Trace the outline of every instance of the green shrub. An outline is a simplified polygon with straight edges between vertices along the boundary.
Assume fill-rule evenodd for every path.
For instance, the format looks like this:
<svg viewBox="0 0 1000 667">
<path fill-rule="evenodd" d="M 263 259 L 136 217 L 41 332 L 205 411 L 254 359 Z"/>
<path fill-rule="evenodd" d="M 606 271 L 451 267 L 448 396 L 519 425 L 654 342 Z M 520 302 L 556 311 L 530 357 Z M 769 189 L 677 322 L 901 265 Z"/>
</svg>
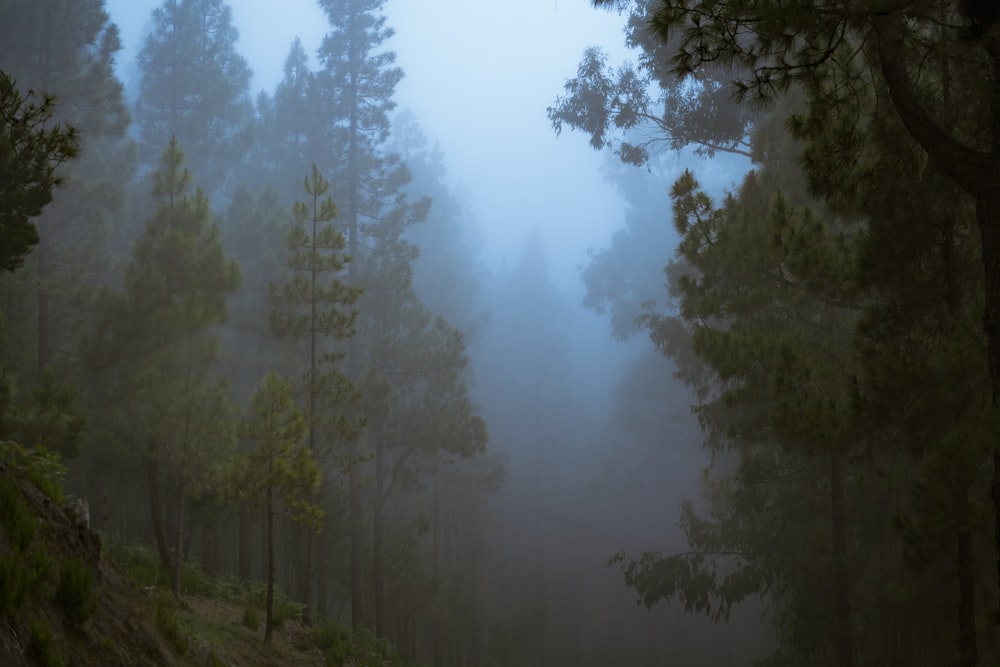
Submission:
<svg viewBox="0 0 1000 667">
<path fill-rule="evenodd" d="M 254 607 L 250 605 L 244 606 L 244 612 L 242 622 L 243 625 L 253 631 L 257 631 L 260 624 L 260 615 L 258 610 Z"/>
<path fill-rule="evenodd" d="M 129 581 L 138 587 L 143 588 L 154 586 L 169 586 L 169 578 L 161 564 L 158 556 L 146 545 L 118 540 L 110 540 L 107 546 L 107 552 L 109 556 L 124 572 Z"/>
<path fill-rule="evenodd" d="M 37 530 L 37 523 L 15 482 L 6 476 L 0 478 L 0 524 L 4 529 L 12 551 L 19 552 L 26 550 L 35 538 Z"/>
<path fill-rule="evenodd" d="M 58 505 L 62 504 L 64 500 L 64 494 L 62 483 L 68 470 L 61 462 L 59 455 L 41 446 L 27 447 L 11 441 L 0 441 L 0 460 L 23 471 L 28 478 L 33 484 Z"/>
<path fill-rule="evenodd" d="M 342 665 L 351 654 L 350 632 L 334 621 L 325 621 L 315 624 L 312 632 L 314 641 L 323 654 L 328 665 L 335 666 Z"/>
<path fill-rule="evenodd" d="M 96 608 L 96 602 L 93 592 L 93 577 L 88 567 L 79 559 L 71 557 L 62 564 L 56 589 L 55 598 L 64 619 L 69 627 L 75 629 L 80 627 L 94 612 Z"/>
<path fill-rule="evenodd" d="M 293 601 L 284 595 L 276 595 L 273 604 L 272 617 L 274 629 L 282 629 L 286 620 L 301 620 L 302 612 L 304 606 L 300 603 Z"/>
<path fill-rule="evenodd" d="M 178 604 L 170 592 L 164 589 L 160 589 L 156 597 L 155 616 L 156 628 L 174 649 L 178 656 L 184 655 L 188 647 L 188 637 L 182 630 L 177 618 Z"/>
<path fill-rule="evenodd" d="M 11 616 L 17 613 L 32 594 L 46 591 L 50 586 L 48 580 L 51 567 L 51 558 L 36 542 L 28 551 L 0 553 L 0 616 L 4 615 Z"/>
<path fill-rule="evenodd" d="M 38 619 L 32 619 L 29 628 L 28 652 L 34 659 L 36 663 L 45 667 L 63 667 L 65 661 L 58 647 L 52 632 L 47 623 Z"/>
</svg>

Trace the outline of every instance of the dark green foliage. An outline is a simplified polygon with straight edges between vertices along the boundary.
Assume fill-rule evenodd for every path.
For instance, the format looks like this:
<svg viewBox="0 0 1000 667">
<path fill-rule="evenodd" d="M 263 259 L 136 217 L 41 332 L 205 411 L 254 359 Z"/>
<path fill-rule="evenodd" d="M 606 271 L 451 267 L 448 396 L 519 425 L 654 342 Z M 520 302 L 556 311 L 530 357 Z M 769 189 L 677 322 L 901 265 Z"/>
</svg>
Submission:
<svg viewBox="0 0 1000 667">
<path fill-rule="evenodd" d="M 213 328 L 227 321 L 227 299 L 240 285 L 240 267 L 224 254 L 207 197 L 201 188 L 190 194 L 191 173 L 184 167 L 184 154 L 174 139 L 163 153 L 160 170 L 152 177 L 157 209 L 134 246 L 121 290 L 104 289 L 100 295 L 96 325 L 83 344 L 85 362 L 95 381 L 94 395 L 105 402 L 99 415 L 101 426 L 131 444 L 115 463 L 154 472 L 146 475 L 152 520 L 163 563 L 175 568 L 175 590 L 179 591 L 182 558 L 172 558 L 162 522 L 164 509 L 157 486 L 160 468 L 178 475 L 183 487 L 176 496 L 173 544 L 175 553 L 184 553 L 180 545 L 187 495 L 208 494 L 217 484 L 224 452 L 235 443 L 234 407 L 226 394 L 226 383 L 212 375 L 218 350 Z"/>
<path fill-rule="evenodd" d="M 350 631 L 334 621 L 328 620 L 315 624 L 312 633 L 314 641 L 326 658 L 328 663 L 332 665 L 342 665 L 350 654 Z"/>
<path fill-rule="evenodd" d="M 159 589 L 156 594 L 155 601 L 155 628 L 170 645 L 177 656 L 183 656 L 187 651 L 189 644 L 189 636 L 183 629 L 178 619 L 179 604 L 167 589 Z"/>
<path fill-rule="evenodd" d="M 63 667 L 65 660 L 51 628 L 44 619 L 34 618 L 30 621 L 28 641 L 28 652 L 41 667 Z"/>
<path fill-rule="evenodd" d="M 638 61 L 625 63 L 616 69 L 608 64 L 606 53 L 599 47 L 590 47 L 584 53 L 575 77 L 564 84 L 564 92 L 546 112 L 557 135 L 566 127 L 581 131 L 590 136 L 590 144 L 596 149 L 612 148 L 624 164 L 646 165 L 659 145 L 676 152 L 691 145 L 699 156 L 712 157 L 718 152 L 750 156 L 750 136 L 760 117 L 753 109 L 733 103 L 729 89 L 730 73 L 727 62 L 710 63 L 680 78 L 671 70 L 669 56 L 675 40 L 663 45 L 658 36 L 649 30 L 649 21 L 659 4 L 654 0 L 617 3 L 619 11 L 629 10 L 629 18 L 626 30 L 626 45 L 640 50 Z"/>
<path fill-rule="evenodd" d="M 338 667 L 345 664 L 354 664 L 360 667 L 401 667 L 405 664 L 389 643 L 376 637 L 369 631 L 363 628 L 349 630 L 334 621 L 325 621 L 315 625 L 313 629 L 313 639 L 323 654 L 327 664 L 331 667 Z"/>
<path fill-rule="evenodd" d="M 76 388 L 66 383 L 58 381 L 54 369 L 46 368 L 43 372 L 40 381 L 35 388 L 31 402 L 17 401 L 14 395 L 13 378 L 0 372 L 0 440 L 9 439 L 29 444 L 39 451 L 50 451 L 62 458 L 75 458 L 79 453 L 79 447 L 84 435 L 86 418 L 78 404 Z M 36 456 L 35 468 L 41 461 Z"/>
<path fill-rule="evenodd" d="M 0 616 L 14 616 L 20 612 L 28 600 L 49 590 L 53 563 L 40 537 L 40 526 L 13 478 L 3 473 L 0 477 Z M 9 452 L 18 446 L 13 443 L 1 443 L 6 453 L 1 458 L 7 465 L 20 466 L 17 460 L 9 456 Z"/>
<path fill-rule="evenodd" d="M 0 271 L 13 272 L 21 266 L 25 257 L 39 240 L 38 232 L 31 219 L 41 214 L 44 207 L 52 201 L 54 187 L 61 182 L 55 171 L 58 165 L 78 155 L 79 141 L 75 129 L 51 122 L 55 103 L 53 96 L 45 95 L 36 102 L 32 90 L 22 97 L 14 82 L 4 71 L 0 70 Z"/>
<path fill-rule="evenodd" d="M 243 626 L 253 631 L 257 631 L 260 624 L 260 614 L 256 607 L 248 605 L 244 607 L 243 616 L 241 622 Z"/>
<path fill-rule="evenodd" d="M 0 480 L 0 524 L 4 528 L 5 537 L 10 551 L 21 552 L 27 549 L 33 542 L 37 531 L 36 520 L 32 515 L 15 482 L 7 476 L 3 476 Z"/>
<path fill-rule="evenodd" d="M 159 585 L 165 585 L 168 580 L 168 574 L 163 568 L 162 564 L 148 546 L 138 543 L 131 543 L 115 540 L 108 545 L 108 555 L 124 572 L 129 581 L 139 588 L 146 589 Z"/>
<path fill-rule="evenodd" d="M 96 600 L 94 596 L 94 585 L 92 571 L 85 563 L 74 557 L 69 557 L 61 564 L 55 592 L 55 600 L 66 624 L 71 629 L 77 629 L 93 614 L 96 608 Z"/>
<path fill-rule="evenodd" d="M 62 483 L 67 471 L 58 455 L 47 450 L 43 447 L 26 448 L 14 442 L 8 441 L 0 441 L 0 459 L 19 467 L 33 484 L 54 502 L 61 505 L 65 496 Z"/>
</svg>

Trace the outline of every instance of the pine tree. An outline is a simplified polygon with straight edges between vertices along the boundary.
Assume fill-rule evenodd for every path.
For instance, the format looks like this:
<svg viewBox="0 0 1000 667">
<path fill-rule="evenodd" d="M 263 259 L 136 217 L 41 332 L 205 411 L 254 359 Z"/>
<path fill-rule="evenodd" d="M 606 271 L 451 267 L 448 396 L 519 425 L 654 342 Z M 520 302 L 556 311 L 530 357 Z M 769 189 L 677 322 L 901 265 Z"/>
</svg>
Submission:
<svg viewBox="0 0 1000 667">
<path fill-rule="evenodd" d="M 296 203 L 292 211 L 299 224 L 292 228 L 288 238 L 290 253 L 288 267 L 293 276 L 281 287 L 272 286 L 272 299 L 276 306 L 272 314 L 272 328 L 277 335 L 307 341 L 309 365 L 302 387 L 307 400 L 306 415 L 308 448 L 322 457 L 328 456 L 335 443 L 349 442 L 356 437 L 359 424 L 347 413 L 347 404 L 356 401 L 356 389 L 338 367 L 343 356 L 338 343 L 354 335 L 355 312 L 346 309 L 356 303 L 360 295 L 359 289 L 344 282 L 341 277 L 351 258 L 344 257 L 345 238 L 333 222 L 338 212 L 332 199 L 325 196 L 330 186 L 314 164 L 310 175 L 303 184 L 310 201 Z M 311 565 L 312 549 L 311 533 L 305 555 L 306 563 L 302 596 L 308 610 L 312 588 Z M 328 441 L 322 443 L 320 433 L 327 434 Z"/>
<path fill-rule="evenodd" d="M 114 73 L 114 57 L 121 47 L 118 31 L 99 0 L 42 0 L 38 2 L 5 3 L 0 9 L 0 49 L 4 70 L 22 89 L 56 97 L 52 121 L 78 130 L 79 157 L 60 171 L 63 185 L 35 223 L 40 232 L 40 243 L 30 262 L 30 276 L 23 275 L 24 283 L 10 286 L 12 293 L 30 295 L 35 302 L 34 310 L 18 314 L 23 321 L 35 320 L 29 334 L 34 350 L 21 350 L 19 364 L 33 362 L 36 379 L 60 350 L 63 366 L 72 365 L 77 330 L 89 315 L 89 300 L 96 286 L 108 278 L 104 265 L 113 251 L 113 224 L 122 210 L 124 185 L 135 165 L 125 136 L 129 122 L 122 85 Z"/>
<path fill-rule="evenodd" d="M 54 98 L 44 97 L 39 104 L 34 104 L 30 95 L 26 98 L 21 95 L 8 75 L 0 70 L 0 119 L 3 131 L 0 143 L 0 171 L 3 175 L 0 193 L 0 271 L 14 272 L 23 264 L 24 258 L 38 242 L 38 232 L 31 219 L 39 215 L 52 198 L 53 189 L 61 181 L 55 173 L 58 165 L 76 156 L 78 149 L 77 133 L 73 128 L 47 127 L 53 112 Z"/>
<path fill-rule="evenodd" d="M 247 167 L 246 181 L 252 184 L 267 184 L 276 188 L 281 195 L 297 196 L 300 186 L 297 174 L 299 165 L 318 163 L 328 167 L 327 157 L 323 149 L 322 130 L 324 121 L 316 94 L 316 74 L 311 71 L 308 57 L 300 40 L 295 39 L 285 60 L 283 75 L 272 96 L 262 93 L 257 99 L 257 121 L 253 153 L 254 158 Z"/>
<path fill-rule="evenodd" d="M 252 107 L 248 93 L 251 71 L 244 58 L 235 51 L 238 32 L 233 24 L 231 8 L 224 0 L 166 0 L 152 13 L 153 31 L 148 36 L 138 59 L 142 78 L 135 110 L 141 138 L 148 153 L 155 154 L 173 137 L 188 150 L 190 167 L 201 179 L 205 191 L 211 197 L 226 179 L 250 144 L 250 130 Z"/>
<path fill-rule="evenodd" d="M 389 114 L 395 105 L 392 94 L 403 73 L 395 64 L 395 53 L 383 50 L 383 44 L 392 34 L 381 11 L 386 0 L 322 0 L 320 4 L 332 25 L 319 50 L 321 69 L 316 76 L 316 93 L 320 111 L 326 122 L 319 137 L 325 153 L 319 163 L 333 180 L 334 194 L 344 217 L 349 258 L 348 284 L 365 288 L 365 296 L 358 309 L 364 319 L 374 312 L 376 300 L 382 298 L 384 286 L 377 282 L 391 279 L 378 271 L 384 264 L 369 261 L 364 250 L 382 244 L 383 257 L 390 257 L 388 246 L 401 237 L 403 226 L 420 216 L 400 200 L 399 189 L 407 179 L 405 170 L 394 159 L 383 154 L 380 147 L 389 135 Z M 362 465 L 352 465 L 349 476 L 351 591 L 352 624 L 356 627 L 367 624 L 363 563 L 365 531 Z M 346 363 L 347 375 L 356 382 L 366 374 L 371 342 L 360 343 L 367 326 L 364 320 L 358 323 L 362 335 L 349 340 Z M 412 249 L 401 246 L 394 250 L 400 259 L 412 258 Z M 354 447 L 353 457 L 359 461 L 363 445 L 360 441 Z M 409 281 L 409 267 L 393 266 L 404 270 L 399 279 Z"/>
<path fill-rule="evenodd" d="M 263 502 L 266 522 L 267 583 L 266 604 L 265 642 L 270 644 L 275 626 L 274 610 L 275 560 L 275 518 L 280 512 L 289 515 L 294 521 L 314 527 L 319 523 L 323 512 L 311 501 L 320 486 L 322 474 L 313 449 L 304 443 L 307 427 L 301 411 L 293 401 L 290 383 L 272 373 L 265 378 L 253 397 L 251 414 L 245 425 L 245 434 L 256 444 L 255 448 L 244 456 L 238 481 L 239 495 L 253 502 Z"/>
<path fill-rule="evenodd" d="M 89 368 L 101 378 L 101 395 L 94 396 L 106 406 L 102 419 L 111 431 L 146 446 L 138 459 L 145 463 L 152 525 L 162 561 L 174 574 L 174 586 L 177 596 L 182 553 L 179 537 L 183 528 L 185 497 L 207 475 L 207 464 L 232 443 L 232 424 L 219 413 L 227 409 L 223 389 L 211 376 L 218 349 L 211 329 L 226 320 L 226 300 L 240 285 L 239 265 L 224 256 L 205 193 L 200 190 L 188 195 L 191 178 L 176 140 L 172 140 L 154 177 L 153 192 L 158 201 L 157 210 L 134 247 L 121 292 L 107 289 L 101 294 L 98 325 L 83 345 Z M 176 538 L 171 550 L 166 533 L 161 484 L 163 474 L 176 484 Z"/>
</svg>

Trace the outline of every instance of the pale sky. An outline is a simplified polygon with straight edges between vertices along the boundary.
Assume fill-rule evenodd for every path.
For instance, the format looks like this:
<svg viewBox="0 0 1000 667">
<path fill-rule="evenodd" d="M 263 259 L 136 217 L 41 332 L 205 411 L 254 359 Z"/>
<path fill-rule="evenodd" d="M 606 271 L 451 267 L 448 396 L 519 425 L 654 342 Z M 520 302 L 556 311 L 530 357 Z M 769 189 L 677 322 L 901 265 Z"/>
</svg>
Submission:
<svg viewBox="0 0 1000 667">
<path fill-rule="evenodd" d="M 585 261 L 587 248 L 602 246 L 622 221 L 621 202 L 599 174 L 602 158 L 590 148 L 584 135 L 567 133 L 557 140 L 544 113 L 575 71 L 584 48 L 598 43 L 613 53 L 624 54 L 621 16 L 593 8 L 586 0 L 391 0 L 385 5 L 389 23 L 397 32 L 391 44 L 406 75 L 396 92 L 400 108 L 412 108 L 430 141 L 440 143 L 453 186 L 465 192 L 486 242 L 485 257 L 495 267 L 505 258 L 513 262 L 530 227 L 540 227 L 548 245 L 554 277 L 562 287 L 576 291 L 579 286 L 576 267 Z M 232 0 L 231 5 L 240 34 L 239 48 L 254 70 L 252 93 L 272 90 L 281 76 L 284 60 L 293 37 L 299 35 L 312 58 L 327 27 L 326 17 L 312 0 Z M 139 48 L 156 0 L 108 0 L 108 11 L 121 29 L 125 51 L 120 55 L 126 86 L 130 85 L 127 65 Z"/>
</svg>

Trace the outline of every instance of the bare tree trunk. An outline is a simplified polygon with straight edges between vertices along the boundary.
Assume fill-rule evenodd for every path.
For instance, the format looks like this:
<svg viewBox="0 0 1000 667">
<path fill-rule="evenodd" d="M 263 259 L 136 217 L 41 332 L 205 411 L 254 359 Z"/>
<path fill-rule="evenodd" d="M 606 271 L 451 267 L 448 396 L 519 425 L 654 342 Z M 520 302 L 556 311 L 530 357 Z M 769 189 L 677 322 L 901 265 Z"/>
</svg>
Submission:
<svg viewBox="0 0 1000 667">
<path fill-rule="evenodd" d="M 174 555 L 172 585 L 174 597 L 179 600 L 181 591 L 181 572 L 185 554 L 183 528 L 184 524 L 185 499 L 186 489 L 186 482 L 182 479 L 178 486 L 178 491 L 176 521 L 176 547 Z"/>
<path fill-rule="evenodd" d="M 166 537 L 163 520 L 162 502 L 156 446 L 151 440 L 147 454 L 147 482 L 150 507 L 150 517 L 154 538 L 163 567 L 169 571 L 173 570 L 173 558 Z"/>
<path fill-rule="evenodd" d="M 252 553 L 253 531 L 253 517 L 247 504 L 242 504 L 239 509 L 238 526 L 238 576 L 245 581 L 250 581 L 252 578 Z"/>
<path fill-rule="evenodd" d="M 432 481 L 432 576 L 434 583 L 440 582 L 441 570 L 441 535 L 442 527 L 441 504 L 438 480 L 439 471 L 435 468 Z M 443 667 L 444 659 L 442 651 L 442 632 L 441 623 L 435 614 L 431 619 L 432 667 Z"/>
<path fill-rule="evenodd" d="M 385 636 L 385 618 L 383 546 L 383 530 L 382 519 L 384 484 L 384 450 L 381 435 L 375 426 L 374 434 L 375 456 L 375 497 L 373 505 L 372 530 L 373 558 L 372 568 L 373 572 L 375 635 L 380 638 Z"/>
<path fill-rule="evenodd" d="M 329 547 L 327 543 L 327 531 L 321 530 L 316 536 L 317 546 L 316 588 L 317 594 L 317 601 L 316 605 L 317 615 L 321 618 L 328 616 L 329 603 L 328 596 L 328 573 L 325 565 L 327 562 Z"/>
<path fill-rule="evenodd" d="M 303 556 L 304 560 L 301 584 L 301 593 L 300 600 L 303 604 L 302 617 L 303 624 L 307 625 L 311 625 L 312 621 L 312 610 L 310 604 L 312 596 L 312 565 L 313 561 L 312 554 L 314 546 L 314 533 L 311 528 L 305 527 L 305 547 Z"/>
<path fill-rule="evenodd" d="M 275 548 L 273 494 L 273 489 L 269 486 L 266 493 L 266 572 L 267 584 L 265 612 L 265 643 L 270 643 L 272 639 L 274 620 L 273 612 L 275 569 Z"/>
<path fill-rule="evenodd" d="M 959 595 L 958 613 L 959 629 L 960 667 L 978 667 L 978 656 L 975 602 L 975 580 L 973 550 L 973 537 L 971 527 L 971 511 L 969 506 L 968 491 L 964 485 L 957 485 L 956 494 L 959 528 L 957 536 L 957 575 Z"/>
<path fill-rule="evenodd" d="M 838 667 L 854 667 L 854 647 L 850 601 L 850 585 L 847 561 L 847 527 L 843 472 L 839 448 L 834 445 L 830 455 L 831 511 L 833 574 L 835 617 L 834 625 L 835 639 L 835 649 Z"/>
</svg>

